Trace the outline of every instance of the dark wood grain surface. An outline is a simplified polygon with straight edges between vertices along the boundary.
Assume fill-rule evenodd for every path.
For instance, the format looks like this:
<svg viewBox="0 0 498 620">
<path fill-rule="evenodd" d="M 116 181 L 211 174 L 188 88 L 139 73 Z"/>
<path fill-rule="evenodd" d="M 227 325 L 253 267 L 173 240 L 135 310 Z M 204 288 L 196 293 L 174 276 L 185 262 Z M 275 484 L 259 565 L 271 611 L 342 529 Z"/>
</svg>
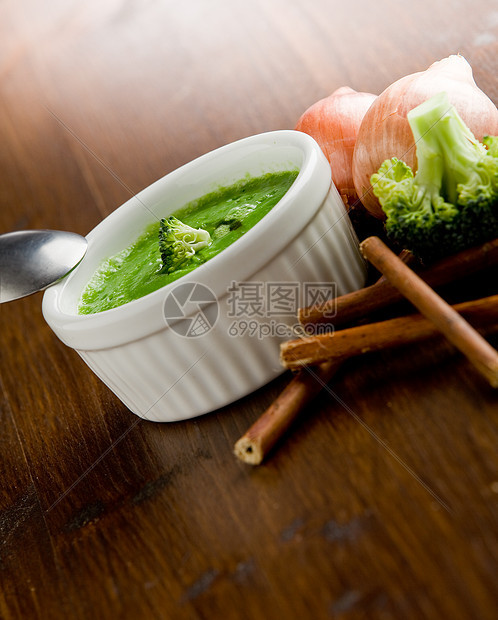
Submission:
<svg viewBox="0 0 498 620">
<path fill-rule="evenodd" d="M 346 364 L 263 467 L 252 468 L 234 459 L 232 446 L 289 380 L 287 375 L 230 407 L 188 422 L 161 424 L 146 422 L 130 413 L 73 352 L 58 341 L 41 317 L 41 294 L 0 306 L 0 618 L 323 619 L 496 619 L 497 610 L 498 393 L 486 385 L 463 357 L 442 341 L 362 357 Z M 230 141 L 262 131 L 291 127 L 311 103 L 343 85 L 377 94 L 398 77 L 421 69 L 451 53 L 462 52 L 473 66 L 477 83 L 498 103 L 498 13 L 493 2 L 478 0 L 345 2 L 290 0 L 135 1 L 5 0 L 0 8 L 0 233 L 22 228 L 54 228 L 86 233 L 135 192 L 193 158 Z M 460 299 L 483 290 L 496 293 L 496 271 L 458 286 Z"/>
</svg>

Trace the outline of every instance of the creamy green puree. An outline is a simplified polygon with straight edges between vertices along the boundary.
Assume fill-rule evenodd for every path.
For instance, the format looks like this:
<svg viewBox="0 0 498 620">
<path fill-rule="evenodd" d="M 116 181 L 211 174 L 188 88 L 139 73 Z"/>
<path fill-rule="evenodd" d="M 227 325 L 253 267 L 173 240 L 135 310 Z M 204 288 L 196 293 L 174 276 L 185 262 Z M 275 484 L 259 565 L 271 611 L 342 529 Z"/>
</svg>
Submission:
<svg viewBox="0 0 498 620">
<path fill-rule="evenodd" d="M 190 259 L 174 272 L 167 274 L 160 274 L 162 263 L 158 244 L 159 222 L 150 225 L 132 245 L 104 261 L 96 271 L 82 293 L 78 308 L 79 314 L 92 314 L 119 306 L 142 297 L 181 277 L 218 254 L 242 236 L 269 212 L 289 189 L 297 175 L 297 171 L 285 171 L 242 180 L 231 186 L 221 188 L 187 204 L 173 213 L 181 221 L 195 228 L 201 228 L 209 232 L 212 240 L 210 245 L 199 250 Z M 225 224 L 236 221 L 236 227 Z"/>
</svg>

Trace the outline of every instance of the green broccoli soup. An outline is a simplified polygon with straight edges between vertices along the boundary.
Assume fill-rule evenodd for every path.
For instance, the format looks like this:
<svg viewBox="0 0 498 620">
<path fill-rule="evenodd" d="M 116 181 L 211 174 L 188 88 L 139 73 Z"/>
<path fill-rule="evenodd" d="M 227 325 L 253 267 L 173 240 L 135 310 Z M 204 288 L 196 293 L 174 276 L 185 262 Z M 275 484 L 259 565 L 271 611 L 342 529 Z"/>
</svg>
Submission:
<svg viewBox="0 0 498 620">
<path fill-rule="evenodd" d="M 133 244 L 103 262 L 87 284 L 81 296 L 78 307 L 79 314 L 91 314 L 114 308 L 142 297 L 174 281 L 214 257 L 242 236 L 268 213 L 284 195 L 297 177 L 298 171 L 284 171 L 244 179 L 228 187 L 222 187 L 185 205 L 166 218 L 149 225 Z"/>
</svg>

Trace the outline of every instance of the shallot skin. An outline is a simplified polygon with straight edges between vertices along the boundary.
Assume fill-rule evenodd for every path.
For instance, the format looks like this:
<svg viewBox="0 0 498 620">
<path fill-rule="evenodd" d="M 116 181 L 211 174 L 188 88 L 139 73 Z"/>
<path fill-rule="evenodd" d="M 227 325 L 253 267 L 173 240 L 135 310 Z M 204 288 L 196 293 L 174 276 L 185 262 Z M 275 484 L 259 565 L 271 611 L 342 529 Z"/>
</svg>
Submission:
<svg viewBox="0 0 498 620">
<path fill-rule="evenodd" d="M 305 111 L 296 124 L 295 129 L 306 133 L 315 139 L 330 163 L 333 181 L 347 207 L 353 205 L 357 198 L 352 175 L 352 161 L 354 148 L 358 132 L 364 115 L 377 96 L 369 93 L 358 92 L 349 87 L 344 86 L 336 90 L 330 95 L 316 102 Z"/>
<path fill-rule="evenodd" d="M 384 161 L 393 157 L 401 159 L 416 172 L 416 155 L 414 139 L 407 118 L 408 112 L 432 96 L 443 91 L 447 93 L 450 103 L 454 105 L 459 114 L 478 140 L 487 135 L 498 135 L 498 110 L 492 101 L 475 83 L 471 67 L 462 55 L 453 55 L 434 63 L 425 71 L 408 75 L 395 82 L 380 94 L 366 112 L 359 130 L 353 154 L 352 173 L 356 192 L 361 202 L 370 213 L 379 219 L 385 219 L 385 215 L 371 188 L 370 179 L 371 175 L 376 172 Z"/>
</svg>

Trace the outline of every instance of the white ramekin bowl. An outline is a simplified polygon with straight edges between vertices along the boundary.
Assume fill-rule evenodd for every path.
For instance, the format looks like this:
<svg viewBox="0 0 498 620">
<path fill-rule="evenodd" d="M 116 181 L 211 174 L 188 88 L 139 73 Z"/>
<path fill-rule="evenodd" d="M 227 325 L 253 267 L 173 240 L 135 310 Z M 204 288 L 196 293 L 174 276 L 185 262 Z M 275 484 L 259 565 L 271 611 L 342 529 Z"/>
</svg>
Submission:
<svg viewBox="0 0 498 620">
<path fill-rule="evenodd" d="M 339 296 L 364 286 L 366 270 L 358 249 L 358 243 L 340 197 L 332 182 L 329 164 L 315 141 L 304 133 L 284 130 L 266 133 L 243 139 L 206 154 L 160 179 L 114 211 L 88 235 L 88 249 L 85 258 L 69 276 L 46 291 L 43 300 L 43 314 L 50 327 L 65 344 L 76 350 L 89 366 L 132 412 L 148 420 L 173 421 L 190 418 L 218 409 L 259 388 L 280 374 L 279 345 L 290 334 L 271 333 L 269 316 L 251 316 L 251 329 L 234 335 L 233 305 L 228 292 L 237 283 L 334 283 Z M 82 291 L 93 273 L 103 260 L 130 245 L 150 222 L 166 216 L 184 204 L 221 186 L 229 185 L 245 177 L 288 169 L 299 169 L 298 177 L 284 197 L 261 221 L 227 249 L 186 276 L 142 298 L 114 309 L 91 315 L 77 315 L 77 305 Z M 212 291 L 217 301 L 217 322 L 203 336 L 187 338 L 174 329 L 174 322 L 165 320 L 165 300 L 182 283 L 200 283 Z M 295 325 L 296 317 L 278 317 L 279 324 Z M 191 314 L 200 308 L 190 304 Z"/>
</svg>

